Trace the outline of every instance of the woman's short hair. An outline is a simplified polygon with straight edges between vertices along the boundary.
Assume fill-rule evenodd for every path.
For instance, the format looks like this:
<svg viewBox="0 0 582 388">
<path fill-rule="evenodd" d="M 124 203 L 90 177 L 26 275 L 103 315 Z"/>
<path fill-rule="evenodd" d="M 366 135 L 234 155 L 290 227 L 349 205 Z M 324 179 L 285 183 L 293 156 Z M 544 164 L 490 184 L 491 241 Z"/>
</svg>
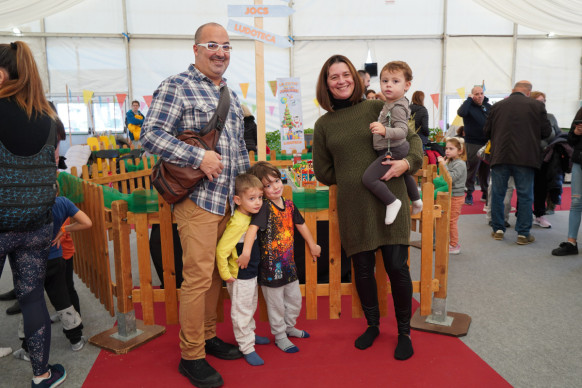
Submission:
<svg viewBox="0 0 582 388">
<path fill-rule="evenodd" d="M 354 85 L 354 91 L 352 95 L 349 99 L 352 104 L 355 104 L 361 102 L 365 89 L 364 85 L 355 68 L 349 59 L 342 55 L 332 55 L 323 65 L 319 75 L 316 87 L 316 97 L 319 104 L 322 108 L 329 112 L 334 112 L 331 101 L 332 97 L 327 85 L 327 81 L 329 74 L 329 70 L 332 65 L 339 63 L 345 63 L 347 66 L 353 79 Z"/>
<path fill-rule="evenodd" d="M 412 104 L 419 105 L 424 105 L 424 100 L 425 96 L 423 92 L 421 91 L 415 91 L 412 96 Z"/>
<path fill-rule="evenodd" d="M 532 91 L 530 95 L 531 98 L 536 99 L 540 96 L 543 96 L 544 100 L 546 100 L 546 94 L 540 91 Z"/>
</svg>

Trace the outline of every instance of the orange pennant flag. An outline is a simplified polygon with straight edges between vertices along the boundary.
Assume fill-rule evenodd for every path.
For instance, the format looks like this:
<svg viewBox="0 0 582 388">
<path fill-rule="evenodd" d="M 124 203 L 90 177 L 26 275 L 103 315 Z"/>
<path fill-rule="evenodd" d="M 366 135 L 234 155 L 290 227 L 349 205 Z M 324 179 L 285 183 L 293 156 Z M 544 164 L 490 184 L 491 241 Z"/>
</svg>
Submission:
<svg viewBox="0 0 582 388">
<path fill-rule="evenodd" d="M 437 109 L 438 109 L 439 101 L 439 95 L 440 97 L 439 93 L 435 93 L 437 94 L 431 94 L 431 97 L 433 102 Z"/>
<path fill-rule="evenodd" d="M 116 94 L 117 101 L 119 105 L 122 112 L 124 111 L 123 106 L 125 100 L 127 96 L 127 94 Z"/>
<path fill-rule="evenodd" d="M 274 97 L 276 97 L 277 93 L 277 82 L 276 80 L 274 81 L 268 81 L 269 84 L 272 91 Z"/>
<path fill-rule="evenodd" d="M 148 96 L 143 96 L 144 100 L 146 103 L 148 107 L 149 108 L 151 104 L 153 96 L 151 95 L 146 95 Z"/>
<path fill-rule="evenodd" d="M 247 94 L 249 86 L 249 83 L 240 83 L 239 85 L 241 89 L 243 95 L 243 99 L 246 99 Z"/>
</svg>

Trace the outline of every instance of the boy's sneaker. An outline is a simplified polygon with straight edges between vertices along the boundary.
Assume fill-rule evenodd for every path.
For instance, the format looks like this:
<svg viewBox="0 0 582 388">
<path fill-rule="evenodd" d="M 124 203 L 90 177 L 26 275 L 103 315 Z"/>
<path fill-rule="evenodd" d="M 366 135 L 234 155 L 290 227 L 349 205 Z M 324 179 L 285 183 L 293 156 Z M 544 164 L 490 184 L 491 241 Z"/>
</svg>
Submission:
<svg viewBox="0 0 582 388">
<path fill-rule="evenodd" d="M 545 217 L 541 216 L 539 217 L 535 217 L 533 223 L 533 224 L 541 227 L 542 228 L 551 228 L 551 223 L 549 223 Z"/>
<path fill-rule="evenodd" d="M 469 205 L 470 206 L 474 205 L 473 204 L 473 199 L 472 194 L 468 193 L 466 196 L 465 200 L 465 204 Z"/>
<path fill-rule="evenodd" d="M 222 377 L 205 359 L 189 360 L 180 359 L 179 368 L 179 372 L 190 380 L 191 383 L 197 387 L 211 388 L 216 387 L 221 387 L 224 383 Z"/>
<path fill-rule="evenodd" d="M 460 254 L 461 252 L 461 248 L 460 244 L 457 244 L 455 247 L 451 246 L 449 246 L 449 253 L 455 255 Z"/>
<path fill-rule="evenodd" d="M 80 351 L 84 347 L 87 342 L 87 340 L 85 337 L 81 337 L 81 340 L 78 342 L 74 344 L 71 344 L 71 349 L 74 351 Z"/>
<path fill-rule="evenodd" d="M 572 243 L 567 241 L 565 242 L 560 243 L 559 247 L 551 251 L 552 255 L 556 256 L 577 255 L 578 253 L 577 243 Z"/>
<path fill-rule="evenodd" d="M 492 237 L 496 240 L 503 240 L 504 236 L 504 231 L 502 230 L 498 230 L 496 231 L 491 233 Z"/>
<path fill-rule="evenodd" d="M 48 378 L 44 379 L 37 383 L 35 383 L 35 378 L 33 378 L 31 386 L 34 388 L 38 387 L 39 388 L 50 388 L 60 386 L 65 379 L 67 375 L 65 370 L 63 366 L 59 364 L 55 364 L 53 365 L 49 365 L 49 372 L 50 374 Z"/>
<path fill-rule="evenodd" d="M 30 362 L 30 357 L 28 353 L 23 348 L 19 348 L 21 349 L 18 349 L 12 353 L 14 358 Z"/>
<path fill-rule="evenodd" d="M 531 243 L 535 241 L 534 235 L 530 234 L 528 236 L 518 235 L 516 243 L 520 245 L 526 245 Z"/>
<path fill-rule="evenodd" d="M 551 228 L 552 226 L 548 220 L 546 220 L 546 217 L 542 216 L 540 217 L 534 217 L 534 220 L 533 224 L 538 226 L 541 228 Z"/>
</svg>

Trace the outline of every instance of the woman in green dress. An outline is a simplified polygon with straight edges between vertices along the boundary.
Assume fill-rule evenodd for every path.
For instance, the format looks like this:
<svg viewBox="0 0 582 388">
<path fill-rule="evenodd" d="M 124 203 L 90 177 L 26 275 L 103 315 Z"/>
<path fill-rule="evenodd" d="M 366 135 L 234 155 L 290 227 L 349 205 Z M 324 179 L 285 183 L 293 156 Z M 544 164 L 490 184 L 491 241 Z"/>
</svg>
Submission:
<svg viewBox="0 0 582 388">
<path fill-rule="evenodd" d="M 398 329 L 398 342 L 394 355 L 396 359 L 405 360 L 414 355 L 410 335 L 410 322 L 412 306 L 412 283 L 407 263 L 410 232 L 410 211 L 408 206 L 403 206 L 392 225 L 384 225 L 385 206 L 362 184 L 362 176 L 367 168 L 377 157 L 372 145 L 371 123 L 377 121 L 384 102 L 376 100 L 362 100 L 364 88 L 352 63 L 343 55 L 334 55 L 324 63 L 318 79 L 316 94 L 319 105 L 328 112 L 317 120 L 314 131 L 313 154 L 315 175 L 319 181 L 327 185 L 336 184 L 338 189 L 337 199 L 341 244 L 353 262 L 356 287 L 368 325 L 365 332 L 355 340 L 355 346 L 361 350 L 371 346 L 379 333 L 380 316 L 374 267 L 376 250 L 381 250 L 386 271 L 390 279 Z M 413 173 L 422 166 L 422 140 L 410 129 L 406 140 L 411 144 L 409 152 L 405 159 L 384 162 L 392 166 L 383 178 L 394 195 L 404 203 L 409 203 L 402 173 Z"/>
</svg>

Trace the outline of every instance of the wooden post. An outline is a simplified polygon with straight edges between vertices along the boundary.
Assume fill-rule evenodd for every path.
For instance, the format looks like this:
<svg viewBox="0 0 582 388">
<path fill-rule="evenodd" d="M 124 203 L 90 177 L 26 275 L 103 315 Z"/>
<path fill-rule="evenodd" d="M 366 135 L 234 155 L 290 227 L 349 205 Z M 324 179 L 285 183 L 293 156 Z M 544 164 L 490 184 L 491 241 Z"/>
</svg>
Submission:
<svg viewBox="0 0 582 388">
<path fill-rule="evenodd" d="M 314 261 L 307 243 L 305 243 L 305 285 L 306 307 L 307 307 L 306 314 L 306 319 L 317 319 L 317 262 Z M 315 241 L 317 241 L 317 211 L 305 211 L 305 223 L 311 232 Z"/>
<path fill-rule="evenodd" d="M 160 224 L 160 233 L 162 257 L 164 285 L 164 291 L 166 311 L 166 324 L 174 324 L 178 323 L 178 311 L 175 273 L 172 219 L 171 205 L 166 202 L 160 194 L 158 200 Z"/>
<path fill-rule="evenodd" d="M 329 189 L 329 206 L 328 210 L 329 226 L 329 293 L 330 319 L 339 319 L 341 315 L 341 247 L 339 231 L 339 224 L 337 210 L 337 185 L 332 185 Z"/>
<path fill-rule="evenodd" d="M 421 264 L 420 287 L 420 314 L 423 316 L 429 315 L 431 311 L 432 283 L 433 243 L 434 209 L 434 185 L 431 183 L 425 183 L 422 188 L 423 198 L 422 224 L 421 229 L 422 236 L 421 243 Z"/>
<path fill-rule="evenodd" d="M 255 67 L 256 89 L 256 101 L 257 109 L 256 113 L 257 121 L 257 141 L 258 161 L 266 161 L 266 136 L 265 113 L 265 91 L 264 68 L 264 43 L 255 39 Z M 263 17 L 254 17 L 254 26 L 258 29 L 263 29 Z M 258 6 L 263 4 L 263 0 L 255 0 L 254 4 Z"/>
</svg>

